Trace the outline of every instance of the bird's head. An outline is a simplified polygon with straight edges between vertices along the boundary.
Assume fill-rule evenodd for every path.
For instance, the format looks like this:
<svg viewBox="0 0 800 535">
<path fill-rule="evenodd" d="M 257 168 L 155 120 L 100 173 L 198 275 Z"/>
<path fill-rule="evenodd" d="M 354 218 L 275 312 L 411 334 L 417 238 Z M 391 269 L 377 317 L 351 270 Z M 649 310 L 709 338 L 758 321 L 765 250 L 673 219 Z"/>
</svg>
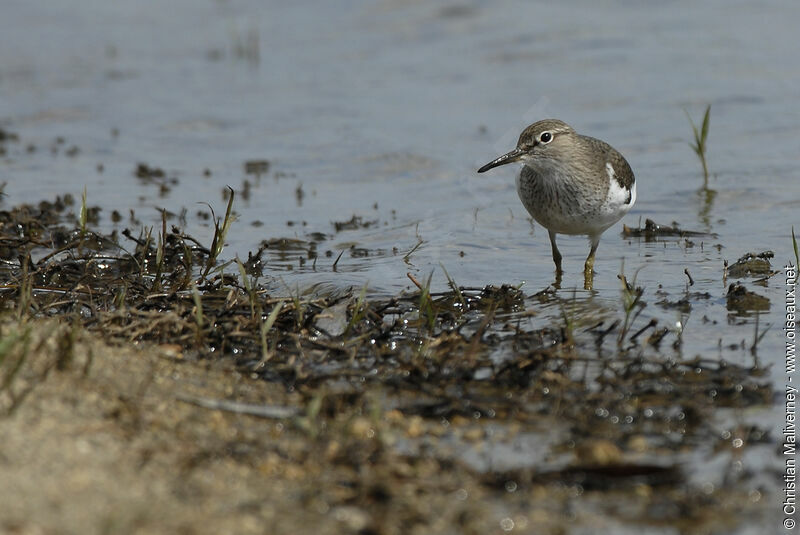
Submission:
<svg viewBox="0 0 800 535">
<path fill-rule="evenodd" d="M 573 142 L 572 136 L 576 135 L 572 127 L 557 119 L 544 119 L 529 126 L 521 133 L 515 149 L 501 156 L 481 167 L 477 172 L 482 173 L 496 167 L 506 164 L 520 161 L 533 163 L 537 161 L 543 163 L 550 159 L 556 161 L 568 157 L 570 148 Z"/>
</svg>

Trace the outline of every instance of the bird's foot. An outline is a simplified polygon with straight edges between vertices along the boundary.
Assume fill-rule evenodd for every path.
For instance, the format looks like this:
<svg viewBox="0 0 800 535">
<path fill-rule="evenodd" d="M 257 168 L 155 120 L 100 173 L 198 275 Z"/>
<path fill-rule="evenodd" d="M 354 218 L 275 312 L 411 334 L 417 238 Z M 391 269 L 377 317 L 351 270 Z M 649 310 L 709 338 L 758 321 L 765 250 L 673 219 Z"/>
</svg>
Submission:
<svg viewBox="0 0 800 535">
<path fill-rule="evenodd" d="M 585 273 L 584 284 L 584 289 L 587 290 L 592 290 L 593 288 L 593 277 L 591 274 L 587 275 Z"/>
</svg>

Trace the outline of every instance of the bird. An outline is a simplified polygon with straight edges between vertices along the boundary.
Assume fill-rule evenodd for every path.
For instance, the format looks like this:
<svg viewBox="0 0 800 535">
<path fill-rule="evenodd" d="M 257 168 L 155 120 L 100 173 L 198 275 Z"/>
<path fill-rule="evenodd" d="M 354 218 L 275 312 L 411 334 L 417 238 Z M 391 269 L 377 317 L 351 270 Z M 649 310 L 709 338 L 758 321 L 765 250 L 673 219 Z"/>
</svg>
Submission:
<svg viewBox="0 0 800 535">
<path fill-rule="evenodd" d="M 569 124 L 557 119 L 544 119 L 534 123 L 523 130 L 514 149 L 479 168 L 476 172 L 483 173 L 498 166 L 521 161 L 522 167 L 516 179 L 516 187 L 520 200 L 533 219 L 548 231 L 556 273 L 556 282 L 560 282 L 562 272 L 562 257 L 556 243 L 557 234 L 589 236 L 590 250 L 584 266 L 584 288 L 592 288 L 594 262 L 601 235 L 623 217 L 636 202 L 636 180 L 630 165 L 620 152 L 604 141 L 577 133 Z"/>
</svg>

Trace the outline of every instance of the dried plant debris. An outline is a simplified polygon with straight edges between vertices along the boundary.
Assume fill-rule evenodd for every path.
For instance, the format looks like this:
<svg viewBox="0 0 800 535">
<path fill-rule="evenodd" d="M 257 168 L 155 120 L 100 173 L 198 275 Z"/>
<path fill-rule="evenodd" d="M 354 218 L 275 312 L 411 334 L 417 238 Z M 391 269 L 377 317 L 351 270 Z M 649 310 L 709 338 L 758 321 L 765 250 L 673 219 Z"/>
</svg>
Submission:
<svg viewBox="0 0 800 535">
<path fill-rule="evenodd" d="M 353 215 L 350 220 L 338 222 L 332 222 L 336 232 L 339 232 L 347 230 L 365 229 L 378 224 L 378 220 L 373 220 L 365 221 L 361 216 Z"/>
<path fill-rule="evenodd" d="M 137 178 L 144 179 L 162 179 L 166 177 L 166 173 L 161 168 L 155 167 L 151 167 L 145 163 L 138 163 L 134 173 Z"/>
<path fill-rule="evenodd" d="M 245 174 L 250 175 L 254 175 L 258 177 L 262 175 L 267 174 L 270 168 L 270 163 L 268 160 L 260 159 L 258 160 L 249 160 L 244 162 L 244 170 Z"/>
<path fill-rule="evenodd" d="M 677 300 L 668 300 L 666 297 L 656 302 L 657 305 L 667 309 L 676 309 L 684 313 L 689 313 L 692 308 L 692 302 L 711 299 L 712 295 L 707 292 L 693 292 L 686 295 Z"/>
<path fill-rule="evenodd" d="M 19 142 L 20 138 L 16 133 L 0 128 L 0 144 L 12 142 Z"/>
<path fill-rule="evenodd" d="M 747 253 L 740 258 L 733 264 L 728 267 L 727 275 L 733 278 L 758 277 L 768 276 L 773 273 L 770 261 L 769 259 L 774 257 L 774 251 L 766 251 L 759 253 Z"/>
<path fill-rule="evenodd" d="M 716 237 L 716 234 L 698 231 L 686 230 L 679 227 L 678 223 L 674 222 L 670 225 L 659 224 L 650 219 L 646 219 L 644 227 L 633 228 L 623 225 L 623 236 L 628 237 L 641 237 L 648 241 L 657 239 L 663 237 L 675 237 L 682 238 L 696 236 L 705 236 Z"/>
<path fill-rule="evenodd" d="M 143 163 L 138 163 L 134 171 L 134 175 L 144 184 L 149 185 L 156 185 L 159 189 L 159 194 L 163 196 L 169 193 L 173 187 L 177 186 L 179 182 L 177 178 L 173 176 L 169 176 L 163 169 Z"/>
<path fill-rule="evenodd" d="M 259 266 L 258 271 L 247 271 L 252 274 L 264 275 L 264 269 L 299 270 L 307 269 L 313 271 L 316 267 L 316 263 L 319 256 L 319 244 L 328 238 L 325 234 L 317 232 L 307 234 L 304 238 L 272 238 L 262 241 L 258 250 L 250 255 L 246 266 Z"/>
<path fill-rule="evenodd" d="M 8 153 L 7 144 L 10 143 L 15 143 L 19 142 L 19 137 L 17 134 L 4 129 L 0 128 L 0 156 L 4 156 Z"/>
<path fill-rule="evenodd" d="M 726 296 L 727 309 L 732 312 L 743 313 L 753 311 L 768 311 L 770 308 L 770 300 L 767 298 L 749 290 L 744 286 L 738 283 L 734 283 L 729 286 Z"/>
<path fill-rule="evenodd" d="M 595 500 L 595 511 L 628 523 L 645 522 L 654 508 L 670 523 L 684 517 L 747 515 L 749 508 L 728 506 L 749 502 L 737 493 L 749 485 L 747 471 L 725 474 L 730 486 L 700 490 L 688 475 L 687 455 L 707 460 L 719 445 L 719 409 L 770 405 L 774 391 L 762 368 L 720 358 L 687 358 L 680 352 L 680 332 L 648 315 L 648 305 L 642 300 L 628 317 L 622 307 L 593 325 L 580 324 L 581 307 L 594 306 L 548 291 L 529 296 L 514 286 L 463 287 L 447 276 L 448 292 L 430 292 L 431 279 L 409 276 L 417 289 L 387 298 L 369 297 L 366 288 L 328 294 L 268 290 L 259 282 L 282 268 L 272 264 L 315 258 L 317 240 L 270 238 L 243 262 L 219 259 L 221 237 L 206 245 L 174 226 L 105 235 L 64 225 L 65 199 L 23 207 L 0 212 L 0 307 L 21 326 L 4 330 L 0 343 L 0 411 L 18 407 L 29 391 L 29 374 L 19 374 L 41 342 L 25 334 L 24 323 L 57 317 L 65 326 L 57 337 L 66 357 L 44 361 L 38 377 L 69 359 L 75 333 L 93 334 L 113 344 L 167 348 L 185 364 L 226 362 L 247 377 L 285 393 L 281 400 L 259 402 L 257 389 L 248 401 L 176 391 L 172 393 L 195 410 L 214 410 L 249 418 L 281 421 L 281 431 L 248 432 L 252 426 L 239 423 L 233 439 L 201 453 L 213 458 L 235 449 L 243 466 L 297 474 L 293 482 L 308 480 L 307 497 L 339 511 L 364 533 L 396 533 L 386 526 L 429 524 L 442 517 L 485 533 L 496 529 L 468 513 L 477 503 L 468 496 L 528 515 L 532 497 L 550 513 L 539 519 L 555 533 L 575 523 L 574 516 L 555 513 Z M 728 308 L 761 311 L 769 302 L 736 286 L 728 292 Z M 544 325 L 531 323 L 543 307 L 563 309 L 563 318 Z M 609 502 L 629 502 L 623 516 Z M 451 498 L 458 489 L 470 489 L 462 501 Z M 764 436 L 766 430 L 755 427 L 747 436 Z M 214 226 L 221 234 L 229 224 L 224 221 Z M 365 224 L 354 216 L 351 225 Z M 698 507 L 699 494 L 708 500 Z M 707 297 L 691 294 L 688 301 Z"/>
</svg>

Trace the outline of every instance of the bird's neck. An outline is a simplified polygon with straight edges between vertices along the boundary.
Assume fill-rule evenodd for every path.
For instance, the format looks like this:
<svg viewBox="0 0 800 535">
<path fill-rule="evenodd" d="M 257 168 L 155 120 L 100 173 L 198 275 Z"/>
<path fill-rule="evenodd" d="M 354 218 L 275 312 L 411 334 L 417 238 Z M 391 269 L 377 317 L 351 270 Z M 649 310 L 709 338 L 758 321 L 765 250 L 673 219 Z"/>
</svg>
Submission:
<svg viewBox="0 0 800 535">
<path fill-rule="evenodd" d="M 529 172 L 541 179 L 548 180 L 561 181 L 569 179 L 575 172 L 568 163 L 547 159 L 538 159 L 524 162 L 523 167 L 527 167 Z"/>
</svg>

